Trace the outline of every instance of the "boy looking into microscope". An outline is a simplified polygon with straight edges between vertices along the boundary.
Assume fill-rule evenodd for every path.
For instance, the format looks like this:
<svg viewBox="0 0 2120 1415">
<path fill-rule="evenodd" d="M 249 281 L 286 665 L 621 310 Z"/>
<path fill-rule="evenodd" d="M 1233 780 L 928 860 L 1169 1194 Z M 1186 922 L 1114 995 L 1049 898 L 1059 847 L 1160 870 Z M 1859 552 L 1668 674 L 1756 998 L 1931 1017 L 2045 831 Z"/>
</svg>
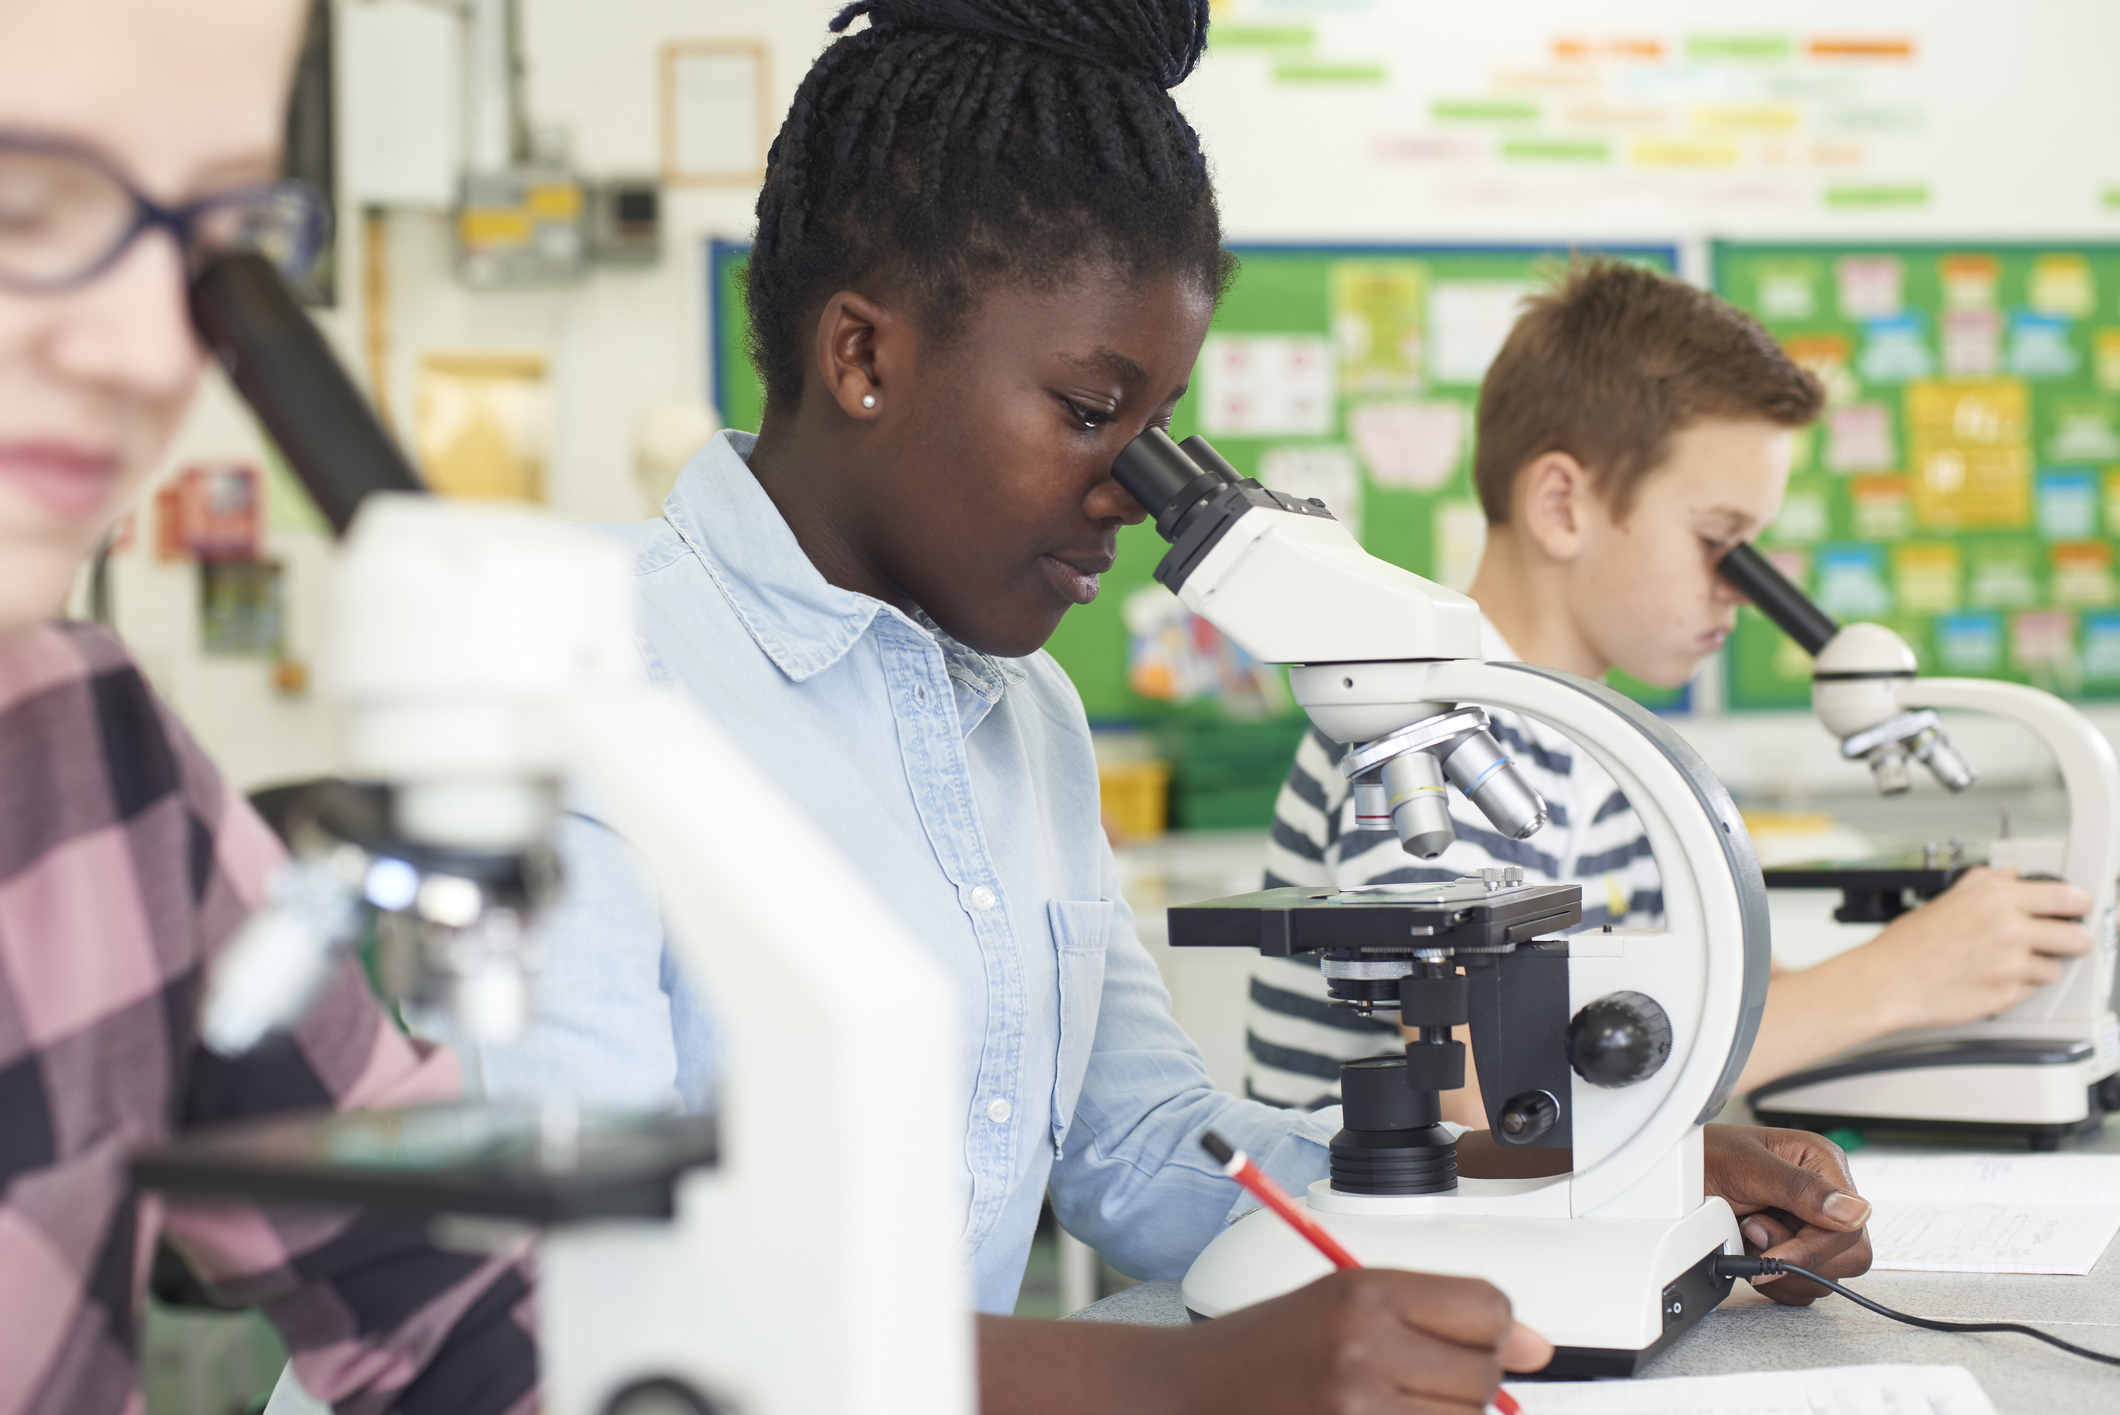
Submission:
<svg viewBox="0 0 2120 1415">
<path fill-rule="evenodd" d="M 1530 300 L 1482 382 L 1473 473 L 1489 533 L 1469 594 L 1481 606 L 1485 657 L 1536 663 L 1595 679 L 1616 668 L 1657 686 L 1683 685 L 1729 635 L 1743 597 L 1715 573 L 1722 556 L 1775 520 L 1787 481 L 1794 435 L 1821 412 L 1824 391 L 1747 315 L 1705 292 L 1632 264 L 1594 260 L 1573 265 L 1550 291 Z M 1975 869 L 1930 905 L 1902 916 L 1864 945 L 1804 970 L 1776 969 L 1758 1038 L 1739 1086 L 1747 1090 L 1894 1031 L 1962 1023 L 2000 1013 L 2058 977 L 2065 959 L 2088 952 L 2087 895 L 2067 883 L 2020 880 L 2009 870 Z M 1504 839 L 1459 795 L 1451 795 L 1457 840 L 1433 861 L 1406 855 L 1392 829 L 1359 829 L 1339 762 L 1347 747 L 1311 730 L 1277 801 L 1265 873 L 1267 886 L 1439 882 L 1492 866 L 1521 866 L 1532 881 L 1583 885 L 1583 928 L 1651 926 L 1664 909 L 1660 881 L 1641 822 L 1607 773 L 1553 729 L 1512 714 L 1498 716 L 1494 733 L 1549 804 L 1550 823 L 1527 841 Z M 1259 958 L 1252 977 L 1246 1090 L 1269 1102 L 1309 1109 L 1335 1101 L 1339 1062 L 1397 1048 L 1397 1024 L 1328 1006 L 1323 978 L 1309 960 Z M 1448 1118 L 1477 1127 L 1486 1123 L 1476 1082 L 1469 1077 Z"/>
</svg>

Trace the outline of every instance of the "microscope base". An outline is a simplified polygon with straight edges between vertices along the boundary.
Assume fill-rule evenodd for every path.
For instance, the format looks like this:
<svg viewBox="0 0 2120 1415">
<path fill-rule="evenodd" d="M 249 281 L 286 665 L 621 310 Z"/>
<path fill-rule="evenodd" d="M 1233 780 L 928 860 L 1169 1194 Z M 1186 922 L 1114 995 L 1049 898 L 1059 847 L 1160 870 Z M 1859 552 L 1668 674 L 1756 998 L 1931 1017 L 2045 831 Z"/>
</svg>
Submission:
<svg viewBox="0 0 2120 1415">
<path fill-rule="evenodd" d="M 1783 1078 L 1753 1092 L 1748 1100 L 1759 1123 L 1820 1130 L 1841 1127 L 2023 1135 L 2035 1149 L 2050 1149 L 2067 1135 L 2097 1127 L 2108 1110 L 2120 1108 L 2120 1059 L 2091 1040 L 2000 1038 L 1914 1044 L 1845 1058 Z"/>
<path fill-rule="evenodd" d="M 1687 1217 L 1678 1220 L 1545 1217 L 1430 1212 L 1378 1215 L 1326 1211 L 1298 1199 L 1365 1266 L 1484 1278 L 1509 1295 L 1517 1318 L 1556 1344 L 1556 1359 L 1540 1376 L 1554 1378 L 1630 1375 L 1721 1302 L 1732 1283 L 1712 1276 L 1713 1257 L 1742 1251 L 1733 1214 L 1723 1199 L 1711 1197 Z M 1261 1209 L 1232 1224 L 1205 1249 L 1182 1283 L 1182 1299 L 1195 1320 L 1211 1319 L 1280 1295 L 1329 1274 L 1330 1264 L 1277 1216 Z M 1451 1200 L 1434 1196 L 1439 1209 Z"/>
</svg>

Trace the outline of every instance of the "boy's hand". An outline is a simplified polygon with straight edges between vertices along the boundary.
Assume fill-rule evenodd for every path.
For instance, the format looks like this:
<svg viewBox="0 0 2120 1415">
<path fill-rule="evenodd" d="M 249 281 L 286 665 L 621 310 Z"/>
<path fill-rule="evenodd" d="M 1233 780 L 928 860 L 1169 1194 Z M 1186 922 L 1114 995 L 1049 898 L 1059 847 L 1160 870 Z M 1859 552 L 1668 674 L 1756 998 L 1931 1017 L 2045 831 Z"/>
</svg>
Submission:
<svg viewBox="0 0 2120 1415">
<path fill-rule="evenodd" d="M 1872 1256 L 1865 1228 L 1871 1206 L 1856 1194 L 1843 1151 L 1822 1136 L 1800 1131 L 1709 1124 L 1705 1129 L 1705 1178 L 1707 1191 L 1725 1198 L 1737 1215 L 1746 1254 L 1781 1259 L 1837 1280 L 1867 1272 Z M 1807 1305 L 1828 1290 L 1795 1276 L 1753 1278 L 1754 1286 L 1781 1304 Z"/>
<path fill-rule="evenodd" d="M 1493 1398 L 1504 1373 L 1541 1369 L 1553 1357 L 1550 1343 L 1513 1321 L 1509 1299 L 1486 1281 L 1380 1269 L 1344 1270 L 1282 1297 L 1227 1315 L 1192 1332 L 1196 1390 L 1214 1393 L 1194 1408 L 1224 1412 L 1316 1412 L 1321 1415 L 1376 1415 L 1380 1412 L 1479 1415 Z"/>
<path fill-rule="evenodd" d="M 2078 920 L 2093 906 L 2089 894 L 2066 882 L 2021 880 L 2011 870 L 1982 867 L 1970 870 L 1936 900 L 1898 917 L 1865 947 L 1885 969 L 1891 997 L 1904 1014 L 1895 1020 L 1900 1027 L 1950 1026 L 1991 1017 L 2025 1000 L 2035 989 L 2057 980 L 2067 959 L 2089 953 L 2093 938 Z"/>
</svg>

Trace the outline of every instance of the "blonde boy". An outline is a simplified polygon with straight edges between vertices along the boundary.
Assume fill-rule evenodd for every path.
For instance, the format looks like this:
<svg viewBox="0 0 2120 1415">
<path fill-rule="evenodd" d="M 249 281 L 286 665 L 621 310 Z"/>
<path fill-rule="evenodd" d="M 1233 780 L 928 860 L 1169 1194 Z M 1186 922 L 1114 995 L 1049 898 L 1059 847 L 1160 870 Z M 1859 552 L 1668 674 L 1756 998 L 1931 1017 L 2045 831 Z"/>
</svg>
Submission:
<svg viewBox="0 0 2120 1415">
<path fill-rule="evenodd" d="M 1490 529 L 1470 593 L 1482 609 L 1485 656 L 1537 663 L 1596 679 L 1615 667 L 1654 685 L 1679 686 L 1726 640 L 1742 598 L 1714 573 L 1719 558 L 1775 519 L 1788 477 L 1793 434 L 1817 418 L 1824 393 L 1754 320 L 1708 293 L 1627 263 L 1592 261 L 1573 265 L 1549 292 L 1529 301 L 1481 386 L 1474 477 Z M 1748 1089 L 1894 1030 L 1968 1022 L 2012 1007 L 2091 945 L 2086 930 L 2072 922 L 2091 902 L 2071 885 L 2021 881 L 2008 871 L 1975 870 L 1931 905 L 1902 916 L 1867 944 L 1805 971 L 1777 970 L 1741 1089 Z M 1639 819 L 1609 777 L 1555 729 L 1508 714 L 1497 714 L 1498 734 L 1551 807 L 1549 825 L 1526 842 L 1506 840 L 1453 794 L 1457 843 L 1430 862 L 1405 855 L 1392 831 L 1358 831 L 1339 760 L 1346 748 L 1313 730 L 1302 744 L 1277 804 L 1267 864 L 1268 886 L 1445 880 L 1492 865 L 1520 865 L 1534 881 L 1583 885 L 1583 927 L 1651 924 L 1663 909 L 1659 878 Z M 1332 1103 L 1340 1062 L 1396 1048 L 1396 1025 L 1328 1006 L 1321 975 L 1303 960 L 1260 959 L 1252 977 L 1246 1089 L 1257 1098 L 1300 1108 Z M 1484 1126 L 1476 1085 L 1451 1097 L 1451 1120 Z"/>
</svg>

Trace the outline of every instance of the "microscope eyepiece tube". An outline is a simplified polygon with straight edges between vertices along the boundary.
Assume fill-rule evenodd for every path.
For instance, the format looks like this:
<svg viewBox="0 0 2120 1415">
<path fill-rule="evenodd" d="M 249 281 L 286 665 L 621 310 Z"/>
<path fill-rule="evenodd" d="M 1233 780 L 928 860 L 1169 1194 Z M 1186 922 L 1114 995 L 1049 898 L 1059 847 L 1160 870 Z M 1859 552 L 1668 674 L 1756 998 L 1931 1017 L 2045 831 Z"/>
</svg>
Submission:
<svg viewBox="0 0 2120 1415">
<path fill-rule="evenodd" d="M 1728 552 L 1717 567 L 1718 573 L 1809 654 L 1815 657 L 1842 627 L 1777 570 L 1752 544 L 1745 542 Z"/>
<path fill-rule="evenodd" d="M 1507 839 L 1525 839 L 1543 826 L 1547 817 L 1545 802 L 1516 770 L 1512 760 L 1486 731 L 1472 731 L 1444 754 L 1443 766 L 1446 776 L 1490 821 Z"/>
<path fill-rule="evenodd" d="M 1113 476 L 1154 520 L 1159 536 L 1174 541 L 1178 522 L 1201 500 L 1242 479 L 1197 436 L 1181 446 L 1159 428 L 1149 428 L 1122 450 L 1113 465 Z"/>
<path fill-rule="evenodd" d="M 423 484 L 270 263 L 252 252 L 214 257 L 192 279 L 190 313 L 201 338 L 223 366 L 236 389 L 255 412 L 335 532 L 344 534 L 363 498 L 372 491 L 421 492 Z"/>
<path fill-rule="evenodd" d="M 1456 838 L 1449 811 L 1441 764 L 1429 752 L 1416 750 L 1403 753 L 1384 764 L 1380 772 L 1386 810 L 1405 851 L 1419 859 L 1431 859 L 1443 852 Z"/>
</svg>

